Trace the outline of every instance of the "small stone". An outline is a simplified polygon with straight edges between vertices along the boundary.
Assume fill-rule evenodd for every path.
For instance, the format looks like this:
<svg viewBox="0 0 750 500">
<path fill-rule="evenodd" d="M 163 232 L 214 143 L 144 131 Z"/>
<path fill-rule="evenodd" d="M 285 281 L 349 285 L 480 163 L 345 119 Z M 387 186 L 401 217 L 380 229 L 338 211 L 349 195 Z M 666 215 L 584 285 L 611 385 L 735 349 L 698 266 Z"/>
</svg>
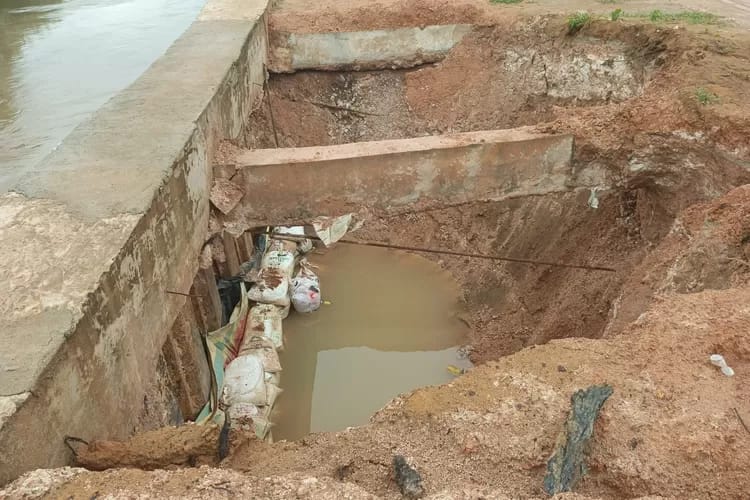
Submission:
<svg viewBox="0 0 750 500">
<path fill-rule="evenodd" d="M 557 369 L 559 373 L 560 372 L 567 372 L 567 371 L 566 367 L 562 365 L 558 365 Z"/>
<path fill-rule="evenodd" d="M 417 471 L 407 463 L 404 457 L 400 455 L 395 455 L 393 461 L 396 482 L 398 485 L 403 496 L 410 498 L 419 498 L 423 496 L 424 490 L 421 477 Z"/>
<path fill-rule="evenodd" d="M 471 433 L 464 442 L 462 452 L 463 454 L 468 455 L 475 453 L 479 450 L 481 443 L 479 438 L 476 433 Z"/>
</svg>

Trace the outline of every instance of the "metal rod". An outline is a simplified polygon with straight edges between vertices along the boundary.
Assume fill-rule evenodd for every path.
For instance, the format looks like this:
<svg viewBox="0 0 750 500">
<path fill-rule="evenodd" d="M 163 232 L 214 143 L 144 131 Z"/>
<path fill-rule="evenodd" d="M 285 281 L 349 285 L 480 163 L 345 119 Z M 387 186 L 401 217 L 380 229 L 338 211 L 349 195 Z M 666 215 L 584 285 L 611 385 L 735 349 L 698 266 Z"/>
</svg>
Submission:
<svg viewBox="0 0 750 500">
<path fill-rule="evenodd" d="M 205 297 L 205 295 L 193 294 L 186 293 L 169 290 L 164 291 L 168 294 L 178 295 L 188 297 Z"/>
<path fill-rule="evenodd" d="M 379 242 L 349 240 L 341 239 L 336 242 L 339 243 L 401 250 L 435 254 L 441 254 L 473 258 L 537 265 L 608 272 L 617 272 L 616 269 L 608 267 L 573 264 L 518 258 L 453 251 L 451 250 L 443 250 L 391 244 Z M 276 239 L 292 241 L 299 241 L 306 238 L 321 241 L 320 238 L 309 236 L 302 237 L 294 235 L 286 235 L 282 233 L 270 233 L 269 236 Z"/>
<path fill-rule="evenodd" d="M 734 413 L 744 429 L 749 433 L 750 433 L 750 430 L 740 415 L 737 409 L 738 408 L 733 408 Z"/>
<path fill-rule="evenodd" d="M 274 138 L 275 147 L 279 149 L 279 141 L 275 121 L 273 112 L 272 108 L 271 95 L 270 87 L 268 83 L 268 79 L 266 78 L 265 84 L 267 99 L 268 110 L 272 127 L 273 134 Z"/>
</svg>

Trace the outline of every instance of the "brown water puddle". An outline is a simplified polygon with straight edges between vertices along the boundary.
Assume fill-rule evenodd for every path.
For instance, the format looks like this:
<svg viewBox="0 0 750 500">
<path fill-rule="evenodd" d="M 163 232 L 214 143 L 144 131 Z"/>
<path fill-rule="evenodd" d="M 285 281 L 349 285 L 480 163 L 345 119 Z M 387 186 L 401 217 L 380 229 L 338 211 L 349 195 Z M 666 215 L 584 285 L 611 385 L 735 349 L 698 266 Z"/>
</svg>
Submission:
<svg viewBox="0 0 750 500">
<path fill-rule="evenodd" d="M 449 364 L 468 368 L 469 362 L 458 357 L 457 347 L 466 341 L 467 328 L 457 317 L 459 292 L 457 284 L 435 263 L 415 255 L 370 247 L 339 245 L 320 254 L 314 254 L 308 259 L 318 267 L 323 299 L 330 302 L 315 313 L 304 315 L 292 313 L 284 322 L 285 350 L 280 354 L 283 370 L 281 384 L 284 391 L 277 402 L 272 417 L 274 439 L 298 439 L 311 432 L 334 431 L 365 424 L 371 415 L 395 396 L 418 387 L 449 382 L 454 377 L 446 370 Z"/>
</svg>

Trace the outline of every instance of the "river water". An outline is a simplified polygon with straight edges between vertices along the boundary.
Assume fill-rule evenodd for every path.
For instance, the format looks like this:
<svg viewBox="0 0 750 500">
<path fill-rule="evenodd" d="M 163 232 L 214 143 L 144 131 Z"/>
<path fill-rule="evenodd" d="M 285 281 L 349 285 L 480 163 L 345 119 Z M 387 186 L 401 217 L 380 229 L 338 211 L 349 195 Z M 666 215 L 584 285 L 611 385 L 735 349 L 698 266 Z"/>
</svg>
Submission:
<svg viewBox="0 0 750 500">
<path fill-rule="evenodd" d="M 296 440 L 311 432 L 334 431 L 367 423 L 369 417 L 395 396 L 422 386 L 446 383 L 455 377 L 447 370 L 450 365 L 468 369 L 470 362 L 458 356 L 458 346 L 467 341 L 468 329 L 459 319 L 459 288 L 455 281 L 435 263 L 415 255 L 386 249 L 339 244 L 322 255 L 313 254 L 308 260 L 317 265 L 323 299 L 329 302 L 316 312 L 304 315 L 292 313 L 283 323 L 285 347 L 280 356 L 282 365 L 281 386 L 284 392 L 278 398 L 270 420 L 276 424 L 272 430 L 274 439 Z"/>
<path fill-rule="evenodd" d="M 37 163 L 58 145 L 67 134 L 116 93 L 137 79 L 195 19 L 205 0 L 0 0 L 0 187 L 7 189 L 28 168 Z"/>
</svg>

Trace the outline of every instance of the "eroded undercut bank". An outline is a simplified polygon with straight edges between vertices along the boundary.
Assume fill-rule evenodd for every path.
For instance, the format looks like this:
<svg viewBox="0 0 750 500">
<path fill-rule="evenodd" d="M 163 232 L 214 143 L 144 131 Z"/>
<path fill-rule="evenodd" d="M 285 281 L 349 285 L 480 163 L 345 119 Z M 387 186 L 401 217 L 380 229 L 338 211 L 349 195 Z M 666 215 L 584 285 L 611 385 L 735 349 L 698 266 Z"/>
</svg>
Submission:
<svg viewBox="0 0 750 500">
<path fill-rule="evenodd" d="M 216 146 L 210 219 L 197 273 L 184 305 L 164 346 L 153 391 L 162 406 L 142 410 L 145 429 L 192 420 L 205 405 L 212 383 L 200 336 L 224 325 L 233 307 L 222 287 L 247 271 L 242 263 L 259 259 L 257 237 L 271 227 L 309 223 L 317 217 L 353 213 L 365 223 L 347 236 L 354 242 L 438 250 L 419 254 L 441 267 L 460 290 L 460 319 L 468 329 L 465 349 L 476 367 L 447 384 L 417 389 L 394 399 L 361 426 L 274 443 L 238 429 L 199 436 L 190 425 L 191 439 L 223 442 L 227 456 L 220 461 L 211 446 L 162 453 L 162 463 L 139 459 L 144 450 L 175 439 L 166 428 L 146 440 L 114 445 L 123 460 L 94 456 L 89 468 L 208 465 L 237 470 L 249 478 L 277 477 L 269 482 L 247 480 L 231 470 L 182 470 L 172 474 L 176 481 L 228 482 L 234 493 L 274 496 L 293 491 L 314 494 L 397 497 L 400 489 L 389 476 L 394 455 L 405 455 L 421 474 L 428 493 L 531 497 L 541 492 L 545 468 L 563 428 L 574 391 L 606 382 L 613 390 L 594 428 L 586 472 L 575 491 L 593 498 L 696 494 L 739 498 L 746 484 L 749 437 L 736 415 L 750 415 L 746 379 L 750 357 L 743 338 L 750 319 L 740 304 L 746 299 L 750 226 L 746 223 L 750 120 L 736 106 L 747 91 L 740 74 L 750 67 L 740 48 L 750 46 L 745 38 L 731 43 L 721 36 L 640 24 L 597 21 L 571 36 L 560 17 L 535 17 L 483 23 L 327 33 L 287 33 L 281 20 L 270 23 L 269 76 L 241 134 Z M 724 68 L 715 84 L 725 101 L 715 107 L 702 104 L 693 96 L 707 71 Z M 94 492 L 109 476 L 75 472 L 54 493 Z M 727 378 L 706 363 L 714 351 L 731 359 L 736 376 Z M 152 475 L 129 471 L 132 492 L 147 488 Z M 501 256 L 546 264 L 478 259 L 454 253 Z M 285 399 L 284 412 L 302 411 Z M 611 269 L 566 268 L 555 263 Z"/>
</svg>

